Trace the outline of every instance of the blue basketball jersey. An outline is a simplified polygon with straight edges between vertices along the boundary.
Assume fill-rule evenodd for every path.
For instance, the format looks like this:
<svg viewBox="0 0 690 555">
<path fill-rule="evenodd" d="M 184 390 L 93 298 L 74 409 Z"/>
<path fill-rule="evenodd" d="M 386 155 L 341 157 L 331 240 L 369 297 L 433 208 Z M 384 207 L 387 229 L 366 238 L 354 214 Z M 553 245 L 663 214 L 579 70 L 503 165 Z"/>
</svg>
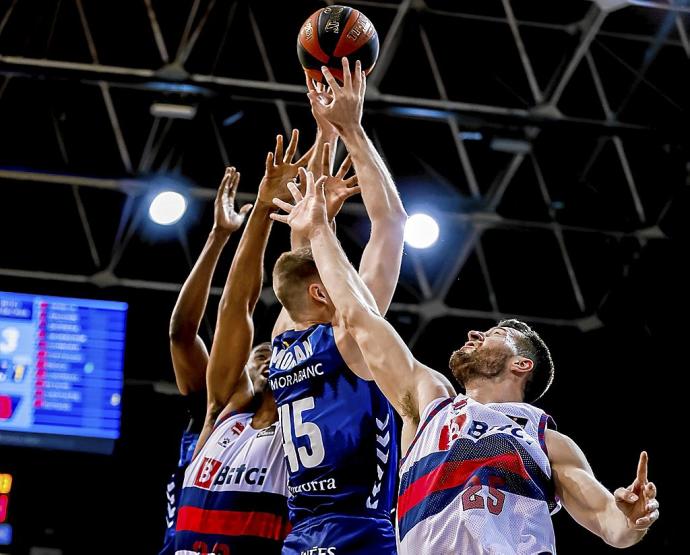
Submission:
<svg viewBox="0 0 690 555">
<path fill-rule="evenodd" d="M 290 518 L 293 526 L 309 517 L 326 514 L 362 515 L 388 519 L 394 503 L 398 453 L 396 424 L 392 408 L 374 382 L 361 379 L 347 367 L 336 346 L 333 329 L 330 324 L 317 324 L 305 330 L 285 332 L 274 339 L 269 381 L 278 405 L 289 477 L 288 481 Z"/>
<path fill-rule="evenodd" d="M 174 545 L 175 527 L 177 516 L 177 510 L 183 483 L 185 471 L 192 459 L 199 437 L 199 433 L 192 431 L 188 428 L 182 435 L 180 447 L 180 454 L 177 468 L 172 474 L 170 479 L 166 487 L 166 527 L 164 539 L 164 544 L 158 555 L 172 555 L 175 551 Z"/>
</svg>

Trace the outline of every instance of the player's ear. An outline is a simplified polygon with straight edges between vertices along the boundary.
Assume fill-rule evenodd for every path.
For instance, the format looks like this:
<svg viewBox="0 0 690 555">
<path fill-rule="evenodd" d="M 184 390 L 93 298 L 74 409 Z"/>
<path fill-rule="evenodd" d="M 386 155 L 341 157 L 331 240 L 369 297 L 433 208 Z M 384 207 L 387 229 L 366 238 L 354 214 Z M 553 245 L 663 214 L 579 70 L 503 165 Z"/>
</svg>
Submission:
<svg viewBox="0 0 690 555">
<path fill-rule="evenodd" d="M 534 367 L 534 363 L 531 359 L 521 356 L 514 356 L 510 364 L 512 372 L 513 371 L 520 374 L 526 374 L 532 371 Z"/>
<path fill-rule="evenodd" d="M 309 285 L 308 290 L 309 295 L 315 302 L 326 305 L 328 304 L 328 297 L 325 289 L 322 284 L 317 282 Z"/>
</svg>

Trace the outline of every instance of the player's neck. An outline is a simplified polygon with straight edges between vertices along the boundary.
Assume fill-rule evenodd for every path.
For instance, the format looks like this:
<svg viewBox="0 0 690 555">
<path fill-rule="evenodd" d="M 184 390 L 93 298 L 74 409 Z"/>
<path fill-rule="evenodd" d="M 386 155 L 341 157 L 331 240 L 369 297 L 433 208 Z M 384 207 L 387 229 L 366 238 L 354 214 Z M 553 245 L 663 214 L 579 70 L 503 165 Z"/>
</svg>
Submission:
<svg viewBox="0 0 690 555">
<path fill-rule="evenodd" d="M 329 310 L 325 307 L 318 307 L 312 310 L 305 311 L 297 314 L 292 318 L 294 325 L 294 330 L 299 331 L 305 330 L 317 324 L 321 324 L 332 323 L 333 319 L 332 311 Z"/>
<path fill-rule="evenodd" d="M 479 378 L 469 382 L 466 386 L 466 395 L 476 401 L 483 404 L 490 403 L 518 403 L 523 402 L 523 394 L 521 385 L 512 380 L 503 380 L 498 382 L 483 378 Z"/>
<path fill-rule="evenodd" d="M 258 407 L 253 416 L 251 424 L 253 428 L 258 429 L 266 428 L 278 420 L 278 413 L 277 408 L 273 394 L 268 390 L 257 395 L 258 401 Z"/>
<path fill-rule="evenodd" d="M 324 319 L 314 318 L 312 319 L 305 319 L 294 321 L 294 325 L 293 329 L 296 331 L 302 331 L 307 329 L 317 324 L 321 324 L 330 323 L 330 320 Z"/>
</svg>

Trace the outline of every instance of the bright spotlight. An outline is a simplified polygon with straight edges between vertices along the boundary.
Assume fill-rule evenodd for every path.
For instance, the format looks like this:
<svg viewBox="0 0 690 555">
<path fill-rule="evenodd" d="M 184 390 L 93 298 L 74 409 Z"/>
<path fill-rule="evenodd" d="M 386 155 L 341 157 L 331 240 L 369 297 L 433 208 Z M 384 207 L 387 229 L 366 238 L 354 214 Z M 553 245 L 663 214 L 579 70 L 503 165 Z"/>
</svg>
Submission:
<svg viewBox="0 0 690 555">
<path fill-rule="evenodd" d="M 409 217 L 406 224 L 404 238 L 407 243 L 412 247 L 422 249 L 427 248 L 434 244 L 438 238 L 439 234 L 439 227 L 437 223 L 430 215 L 419 213 Z"/>
<path fill-rule="evenodd" d="M 184 196 L 177 192 L 171 191 L 165 191 L 158 194 L 151 202 L 149 210 L 149 217 L 156 223 L 162 225 L 171 225 L 177 222 L 184 214 L 187 206 L 187 202 Z"/>
</svg>

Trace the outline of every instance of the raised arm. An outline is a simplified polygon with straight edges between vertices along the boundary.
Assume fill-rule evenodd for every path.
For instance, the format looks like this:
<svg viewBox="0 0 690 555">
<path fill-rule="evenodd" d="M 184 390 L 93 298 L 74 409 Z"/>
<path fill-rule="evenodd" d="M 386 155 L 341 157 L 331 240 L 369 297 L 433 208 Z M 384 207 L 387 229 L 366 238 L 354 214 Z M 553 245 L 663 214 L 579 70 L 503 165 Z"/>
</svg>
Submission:
<svg viewBox="0 0 690 555">
<path fill-rule="evenodd" d="M 325 196 L 323 190 L 324 176 L 315 185 L 312 174 L 306 174 L 307 189 L 304 198 L 294 186 L 292 190 L 297 202 L 295 206 L 282 201 L 276 201 L 277 205 L 287 211 L 288 215 L 272 214 L 272 218 L 289 224 L 294 231 L 306 234 L 309 238 L 314 258 L 322 281 L 349 332 L 355 340 L 377 384 L 393 406 L 406 421 L 416 427 L 420 413 L 431 400 L 455 394 L 449 382 L 439 374 L 416 360 L 408 348 L 390 324 L 380 315 L 373 296 L 357 272 L 348 261 L 327 221 Z"/>
<path fill-rule="evenodd" d="M 337 129 L 351 156 L 361 189 L 362 198 L 371 222 L 371 234 L 362 256 L 359 272 L 364 282 L 371 291 L 381 314 L 386 314 L 398 281 L 403 248 L 404 230 L 407 216 L 392 178 L 381 157 L 367 136 L 361 124 L 363 105 L 366 88 L 366 79 L 358 60 L 351 74 L 347 58 L 342 58 L 344 82 L 340 86 L 326 67 L 321 69 L 332 91 L 332 100 L 315 91 L 310 91 L 309 96 L 312 108 Z"/>
<path fill-rule="evenodd" d="M 228 167 L 225 171 L 214 202 L 214 225 L 200 255 L 181 290 L 172 314 L 169 327 L 170 349 L 178 389 L 184 395 L 204 390 L 206 368 L 208 361 L 208 353 L 205 345 L 198 332 L 206 307 L 213 274 L 222 250 L 231 234 L 240 228 L 251 205 L 245 205 L 237 213 L 234 208 L 234 201 L 239 181 L 239 174 L 234 167 Z"/>
<path fill-rule="evenodd" d="M 210 434 L 217 419 L 223 410 L 238 410 L 244 407 L 253 399 L 254 393 L 251 381 L 245 368 L 252 346 L 254 329 L 252 315 L 260 294 L 262 284 L 264 255 L 272 222 L 268 215 L 274 210 L 272 198 L 286 196 L 286 180 L 283 175 L 288 169 L 297 147 L 298 133 L 295 129 L 284 156 L 281 135 L 277 140 L 275 152 L 270 152 L 267 157 L 265 174 L 260 184 L 257 200 L 239 244 L 225 285 L 219 308 L 214 339 L 210 355 L 206 378 L 208 397 L 206 418 L 197 449 L 202 445 Z"/>
<path fill-rule="evenodd" d="M 318 176 L 325 175 L 330 177 L 326 184 L 327 200 L 329 219 L 335 226 L 335 217 L 342 207 L 347 198 L 360 192 L 356 176 L 344 178 L 351 166 L 351 158 L 347 156 L 335 176 L 332 171 L 338 139 L 338 132 L 320 113 L 312 107 L 312 114 L 317 125 L 315 141 L 311 149 L 306 169 Z M 294 325 L 286 310 L 282 308 L 273 328 L 272 337 L 277 336 Z M 330 92 L 325 89 L 321 83 L 315 84 L 307 74 L 306 79 L 308 90 L 318 94 L 325 98 L 331 98 Z M 308 238 L 291 232 L 291 249 L 295 250 L 309 245 Z"/>
<path fill-rule="evenodd" d="M 641 453 L 636 478 L 629 488 L 619 488 L 613 495 L 596 479 L 584 454 L 571 438 L 552 430 L 546 430 L 546 443 L 557 493 L 566 509 L 578 523 L 600 537 L 608 544 L 618 548 L 630 547 L 640 541 L 650 526 L 658 519 L 659 513 L 655 485 L 647 480 L 647 469 L 648 457 L 646 452 Z"/>
</svg>

